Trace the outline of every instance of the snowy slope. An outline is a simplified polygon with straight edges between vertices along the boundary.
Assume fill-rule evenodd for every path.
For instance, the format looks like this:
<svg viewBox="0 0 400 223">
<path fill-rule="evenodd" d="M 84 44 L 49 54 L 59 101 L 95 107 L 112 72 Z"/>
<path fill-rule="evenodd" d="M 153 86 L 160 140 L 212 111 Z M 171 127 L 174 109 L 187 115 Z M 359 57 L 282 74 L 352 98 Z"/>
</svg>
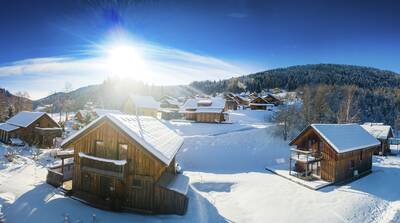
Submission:
<svg viewBox="0 0 400 223">
<path fill-rule="evenodd" d="M 172 122 L 165 122 L 185 139 L 177 158 L 190 180 L 188 212 L 184 216 L 168 215 L 142 215 L 138 214 L 109 212 L 93 208 L 66 197 L 52 187 L 44 183 L 46 172 L 42 165 L 48 165 L 49 153 L 42 154 L 38 162 L 31 161 L 29 152 L 21 152 L 19 163 L 9 163 L 4 158 L 0 159 L 0 198 L 8 222 L 62 222 L 66 215 L 71 222 L 91 222 L 91 217 L 95 213 L 97 222 L 243 222 L 322 222 L 326 223 L 347 222 L 400 222 L 400 157 L 374 158 L 374 173 L 342 187 L 333 186 L 317 191 L 311 190 L 263 170 L 268 163 L 285 162 L 288 152 L 287 143 L 271 134 L 271 124 L 264 122 L 264 114 L 248 111 L 235 111 L 233 124 L 209 124 Z M 5 151 L 5 147 L 0 147 L 0 152 Z"/>
</svg>

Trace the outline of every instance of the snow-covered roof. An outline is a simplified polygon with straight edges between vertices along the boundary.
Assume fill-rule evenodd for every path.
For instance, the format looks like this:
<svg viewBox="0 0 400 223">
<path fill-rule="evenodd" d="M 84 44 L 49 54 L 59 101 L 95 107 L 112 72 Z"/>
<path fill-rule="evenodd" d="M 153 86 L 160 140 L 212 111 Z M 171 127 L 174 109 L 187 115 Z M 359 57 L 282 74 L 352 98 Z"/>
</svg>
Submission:
<svg viewBox="0 0 400 223">
<path fill-rule="evenodd" d="M 0 123 L 0 130 L 2 130 L 8 132 L 9 132 L 19 129 L 20 127 L 6 123 Z"/>
<path fill-rule="evenodd" d="M 146 108 L 159 109 L 160 107 L 160 103 L 155 100 L 152 96 L 151 96 L 133 95 L 130 95 L 130 98 L 135 105 L 140 108 Z"/>
<path fill-rule="evenodd" d="M 124 115 L 112 114 L 107 114 L 104 116 L 98 118 L 87 126 L 76 133 L 64 141 L 61 145 L 63 147 L 89 129 L 104 118 L 108 119 L 117 126 L 135 141 L 142 145 L 145 149 L 156 157 L 165 164 L 168 165 L 174 157 L 183 143 L 183 138 L 178 135 L 156 118 L 147 116 Z"/>
<path fill-rule="evenodd" d="M 180 107 L 183 111 L 187 109 L 196 109 L 196 112 L 200 112 L 204 113 L 207 112 L 211 113 L 218 112 L 222 112 L 225 106 L 225 99 L 221 97 L 213 97 L 209 98 L 203 98 L 187 99 L 185 103 Z M 210 104 L 207 106 L 203 106 L 200 104 Z"/>
<path fill-rule="evenodd" d="M 101 109 L 96 109 L 92 110 L 96 113 L 96 115 L 100 117 L 101 116 L 108 114 L 124 114 L 121 111 L 117 110 Z"/>
<path fill-rule="evenodd" d="M 24 111 L 20 112 L 11 118 L 6 121 L 9 124 L 15 125 L 21 127 L 27 127 L 41 117 L 47 113 L 43 112 L 33 112 Z"/>
<path fill-rule="evenodd" d="M 189 182 L 189 178 L 187 176 L 180 174 L 173 175 L 173 174 L 166 172 L 164 172 L 162 176 L 160 178 L 157 183 L 162 187 L 175 191 L 182 194 L 186 195 L 188 191 Z"/>
<path fill-rule="evenodd" d="M 328 143 L 339 153 L 342 153 L 356 150 L 371 147 L 380 145 L 380 143 L 377 139 L 372 136 L 358 124 L 312 124 L 311 127 L 319 133 L 326 141 Z"/>
<path fill-rule="evenodd" d="M 128 162 L 125 160 L 116 160 L 103 158 L 94 156 L 88 155 L 84 153 L 81 152 L 78 154 L 80 158 L 81 157 L 88 159 L 104 162 L 111 163 L 118 166 L 122 166 L 126 164 Z"/>
<path fill-rule="evenodd" d="M 378 139 L 388 139 L 392 130 L 390 125 L 383 125 L 383 123 L 363 123 L 365 124 L 361 125 L 363 128 L 373 136 Z"/>
</svg>

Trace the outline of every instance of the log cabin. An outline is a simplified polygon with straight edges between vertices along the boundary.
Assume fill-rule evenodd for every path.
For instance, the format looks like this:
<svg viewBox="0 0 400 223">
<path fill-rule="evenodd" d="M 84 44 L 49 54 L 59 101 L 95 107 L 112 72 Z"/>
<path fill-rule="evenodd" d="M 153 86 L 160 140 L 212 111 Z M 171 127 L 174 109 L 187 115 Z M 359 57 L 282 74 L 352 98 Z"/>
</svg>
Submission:
<svg viewBox="0 0 400 223">
<path fill-rule="evenodd" d="M 201 98 L 187 99 L 185 103 L 181 107 L 181 112 L 184 116 L 186 120 L 192 120 L 197 122 L 216 123 L 220 123 L 228 120 L 228 114 L 224 113 L 225 107 L 225 100 L 221 97 L 213 97 L 209 98 Z"/>
<path fill-rule="evenodd" d="M 189 198 L 186 195 L 188 188 L 188 178 L 176 171 L 175 155 L 183 144 L 183 139 L 157 119 L 153 117 L 127 115 L 107 114 L 98 118 L 69 138 L 64 141 L 61 146 L 64 149 L 74 149 L 74 169 L 72 179 L 72 195 L 97 207 L 114 210 L 129 210 L 147 213 L 170 214 L 185 214 Z"/>
<path fill-rule="evenodd" d="M 289 159 L 289 174 L 308 180 L 319 179 L 334 183 L 347 181 L 370 172 L 372 165 L 372 156 L 373 152 L 381 143 L 373 137 L 358 124 L 312 124 L 306 128 L 288 144 L 293 147 Z"/>
<path fill-rule="evenodd" d="M 180 105 L 181 107 L 181 102 L 179 102 L 179 100 L 173 97 L 169 96 L 165 96 L 160 99 L 160 107 L 166 109 L 179 109 Z"/>
<path fill-rule="evenodd" d="M 225 111 L 230 110 L 237 110 L 239 106 L 240 106 L 238 101 L 237 101 L 235 97 L 232 93 L 228 93 L 230 94 L 225 95 Z"/>
<path fill-rule="evenodd" d="M 54 139 L 61 136 L 62 132 L 60 125 L 44 112 L 36 112 L 22 111 L 17 114 L 5 122 L 0 124 L 0 139 L 5 143 L 10 143 L 12 138 L 18 138 L 24 141 L 30 145 L 34 144 L 41 147 L 52 147 L 54 143 Z"/>
<path fill-rule="evenodd" d="M 381 144 L 379 148 L 376 148 L 378 149 L 374 151 L 374 154 L 383 155 L 388 154 L 391 152 L 390 148 L 389 139 L 393 137 L 394 137 L 393 129 L 392 129 L 390 125 L 385 125 L 382 123 L 363 123 L 365 124 L 361 125 L 364 129 L 377 139 L 379 140 Z"/>
<path fill-rule="evenodd" d="M 260 97 L 257 97 L 250 101 L 249 106 L 251 109 L 252 110 L 271 110 L 274 105 L 275 104 L 268 103 L 264 98 Z"/>
<path fill-rule="evenodd" d="M 152 96 L 132 95 L 130 95 L 125 101 L 122 106 L 122 111 L 127 114 L 146 116 L 148 116 L 157 117 L 160 107 L 160 103 L 155 100 Z"/>
<path fill-rule="evenodd" d="M 262 98 L 267 102 L 267 103 L 272 104 L 275 106 L 277 106 L 283 103 L 282 102 L 281 100 L 280 100 L 275 96 L 271 94 L 267 94 L 267 95 Z"/>
</svg>

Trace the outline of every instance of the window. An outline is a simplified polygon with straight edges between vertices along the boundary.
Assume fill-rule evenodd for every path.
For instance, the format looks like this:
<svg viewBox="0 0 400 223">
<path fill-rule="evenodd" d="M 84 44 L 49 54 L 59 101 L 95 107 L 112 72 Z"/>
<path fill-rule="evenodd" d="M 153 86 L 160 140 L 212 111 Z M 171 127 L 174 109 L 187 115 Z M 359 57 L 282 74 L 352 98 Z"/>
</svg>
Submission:
<svg viewBox="0 0 400 223">
<path fill-rule="evenodd" d="M 95 156 L 100 157 L 105 157 L 106 155 L 105 147 L 104 145 L 104 141 L 99 141 L 98 139 L 95 143 Z"/>
<path fill-rule="evenodd" d="M 353 169 L 355 168 L 355 161 L 354 160 L 350 160 L 350 168 Z"/>
<path fill-rule="evenodd" d="M 362 161 L 363 157 L 363 151 L 360 151 L 360 161 Z"/>
<path fill-rule="evenodd" d="M 138 179 L 133 179 L 132 182 L 132 186 L 131 184 L 132 188 L 138 189 L 141 189 L 142 187 L 142 180 Z"/>
<path fill-rule="evenodd" d="M 127 159 L 127 155 L 128 145 L 126 144 L 118 144 L 118 159 L 122 160 L 126 160 Z"/>
</svg>

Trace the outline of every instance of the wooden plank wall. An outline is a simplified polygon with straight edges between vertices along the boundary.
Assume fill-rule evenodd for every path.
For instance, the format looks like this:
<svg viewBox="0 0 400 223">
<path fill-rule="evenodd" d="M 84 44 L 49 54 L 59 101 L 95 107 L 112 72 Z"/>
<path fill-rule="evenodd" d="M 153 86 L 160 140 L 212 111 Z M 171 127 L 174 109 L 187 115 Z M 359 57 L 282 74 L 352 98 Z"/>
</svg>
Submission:
<svg viewBox="0 0 400 223">
<path fill-rule="evenodd" d="M 168 171 L 175 172 L 175 158 L 171 163 L 169 167 L 167 167 L 154 157 L 138 144 L 119 131 L 113 124 L 108 121 L 104 121 L 67 147 L 73 147 L 75 150 L 75 165 L 73 179 L 73 191 L 90 193 L 97 196 L 102 196 L 101 191 L 101 176 L 93 173 L 88 174 L 92 182 L 88 188 L 84 188 L 82 184 L 83 174 L 81 170 L 81 158 L 77 155 L 81 152 L 88 154 L 95 155 L 95 143 L 98 139 L 104 142 L 104 146 L 108 151 L 106 154 L 107 158 L 117 159 L 114 151 L 118 148 L 118 144 L 128 144 L 127 162 L 125 169 L 125 177 L 120 180 L 116 178 L 112 180 L 116 190 L 113 196 L 121 202 L 119 205 L 127 209 L 138 210 L 148 210 L 152 211 L 154 208 L 154 188 L 155 182 L 159 179 L 163 172 Z M 132 183 L 134 179 L 142 181 L 140 189 L 133 187 Z"/>
</svg>

